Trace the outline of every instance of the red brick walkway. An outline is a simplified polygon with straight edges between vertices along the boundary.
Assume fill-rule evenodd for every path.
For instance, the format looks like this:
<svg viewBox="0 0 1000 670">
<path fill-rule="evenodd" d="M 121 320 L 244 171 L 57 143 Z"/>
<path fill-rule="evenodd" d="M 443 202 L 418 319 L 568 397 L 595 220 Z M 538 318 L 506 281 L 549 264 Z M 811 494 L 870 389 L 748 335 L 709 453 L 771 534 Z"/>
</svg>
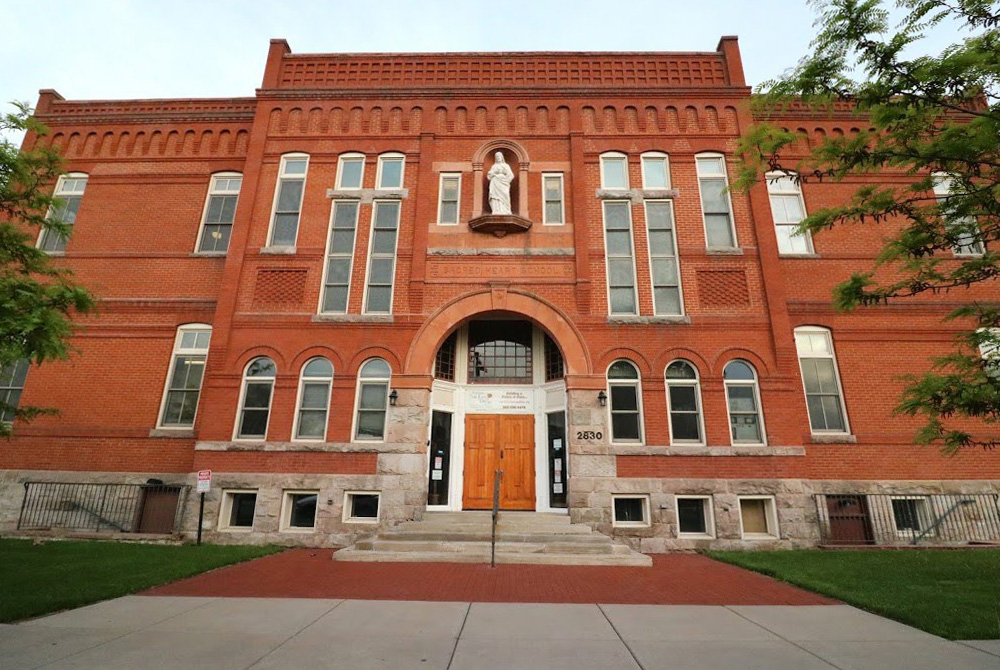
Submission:
<svg viewBox="0 0 1000 670">
<path fill-rule="evenodd" d="M 492 570 L 488 565 L 451 563 L 387 563 L 341 562 L 331 560 L 331 550 L 297 549 L 211 572 L 146 591 L 144 595 L 183 596 L 329 598 L 380 600 L 642 604 L 762 605 L 811 605 L 834 604 L 831 600 L 740 568 L 721 563 L 699 555 L 655 555 L 652 568 L 633 567 L 502 565 Z"/>
</svg>

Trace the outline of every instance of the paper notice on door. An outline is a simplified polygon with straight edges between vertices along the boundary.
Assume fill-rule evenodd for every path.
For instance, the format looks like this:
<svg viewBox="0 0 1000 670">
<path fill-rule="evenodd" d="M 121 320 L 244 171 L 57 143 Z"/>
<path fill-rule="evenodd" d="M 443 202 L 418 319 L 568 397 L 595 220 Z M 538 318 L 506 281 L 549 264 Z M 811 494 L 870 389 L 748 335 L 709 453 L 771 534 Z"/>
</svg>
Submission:
<svg viewBox="0 0 1000 670">
<path fill-rule="evenodd" d="M 562 459 L 553 459 L 553 470 L 556 471 L 561 471 L 562 469 Z"/>
<path fill-rule="evenodd" d="M 559 494 L 563 493 L 563 484 L 559 483 L 555 483 L 554 485 L 553 483 L 553 493 L 555 494 Z"/>
<path fill-rule="evenodd" d="M 441 457 L 435 457 L 434 464 L 434 469 L 439 470 L 443 469 L 443 458 Z"/>
<path fill-rule="evenodd" d="M 563 440 L 558 438 L 557 438 L 553 440 L 553 450 L 558 451 L 562 449 L 563 445 Z"/>
<path fill-rule="evenodd" d="M 560 472 L 555 472 L 554 475 L 554 482 L 558 483 L 562 482 L 562 473 Z"/>
<path fill-rule="evenodd" d="M 442 480 L 443 476 L 443 471 L 441 470 L 433 470 L 431 474 L 431 479 L 434 480 Z"/>
</svg>

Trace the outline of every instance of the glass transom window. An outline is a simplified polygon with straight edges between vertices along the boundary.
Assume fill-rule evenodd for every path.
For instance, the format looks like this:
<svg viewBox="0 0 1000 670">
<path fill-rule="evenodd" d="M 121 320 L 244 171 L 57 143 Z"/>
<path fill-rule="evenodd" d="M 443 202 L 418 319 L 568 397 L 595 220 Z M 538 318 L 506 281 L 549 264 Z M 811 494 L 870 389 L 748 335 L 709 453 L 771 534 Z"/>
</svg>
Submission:
<svg viewBox="0 0 1000 670">
<path fill-rule="evenodd" d="M 528 384 L 532 383 L 532 329 L 530 323 L 517 321 L 476 321 L 469 324 L 469 340 L 468 383 L 497 383 Z"/>
</svg>

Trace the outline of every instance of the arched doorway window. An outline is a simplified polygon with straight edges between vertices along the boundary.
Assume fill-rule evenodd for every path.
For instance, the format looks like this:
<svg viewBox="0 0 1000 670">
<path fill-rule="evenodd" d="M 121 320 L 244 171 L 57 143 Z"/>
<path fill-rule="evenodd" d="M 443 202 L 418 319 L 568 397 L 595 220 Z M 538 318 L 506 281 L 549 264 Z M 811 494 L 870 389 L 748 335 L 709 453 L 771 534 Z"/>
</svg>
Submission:
<svg viewBox="0 0 1000 670">
<path fill-rule="evenodd" d="M 468 383 L 509 384 L 532 384 L 532 327 L 530 323 L 522 321 L 474 321 L 469 324 L 468 337 Z"/>
</svg>

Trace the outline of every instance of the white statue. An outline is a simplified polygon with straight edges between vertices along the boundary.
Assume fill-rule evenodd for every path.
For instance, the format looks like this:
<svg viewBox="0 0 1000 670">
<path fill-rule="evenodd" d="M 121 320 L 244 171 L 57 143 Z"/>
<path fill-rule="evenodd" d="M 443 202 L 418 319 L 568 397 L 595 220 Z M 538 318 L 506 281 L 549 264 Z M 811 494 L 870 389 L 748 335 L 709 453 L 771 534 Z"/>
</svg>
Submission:
<svg viewBox="0 0 1000 670">
<path fill-rule="evenodd" d="M 489 189 L 489 205 L 492 214 L 497 215 L 503 214 L 512 215 L 510 195 L 510 186 L 515 176 L 510 166 L 506 163 L 502 152 L 498 151 L 495 154 L 495 162 L 487 174 L 487 178 L 490 182 Z"/>
</svg>

